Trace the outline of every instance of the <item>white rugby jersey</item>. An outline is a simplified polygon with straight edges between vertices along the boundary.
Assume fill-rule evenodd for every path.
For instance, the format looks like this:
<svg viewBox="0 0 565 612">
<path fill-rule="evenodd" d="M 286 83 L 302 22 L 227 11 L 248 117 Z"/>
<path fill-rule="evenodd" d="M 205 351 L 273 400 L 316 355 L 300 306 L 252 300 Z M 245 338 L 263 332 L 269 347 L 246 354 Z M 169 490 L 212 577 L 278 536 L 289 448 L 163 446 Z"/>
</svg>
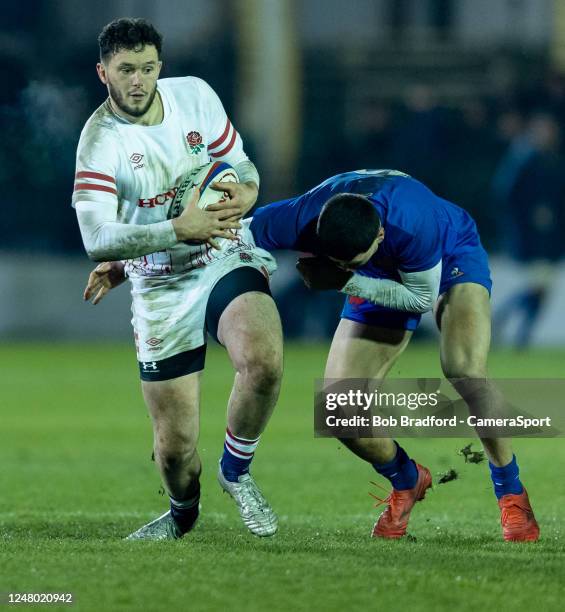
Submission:
<svg viewBox="0 0 565 612">
<path fill-rule="evenodd" d="M 109 202 L 117 206 L 117 223 L 146 225 L 165 221 L 181 178 L 190 170 L 212 160 L 223 160 L 233 166 L 248 159 L 244 152 L 241 138 L 229 120 L 219 98 L 207 83 L 195 76 L 157 80 L 157 87 L 163 103 L 164 117 L 160 125 L 147 126 L 131 123 L 115 114 L 108 100 L 95 111 L 83 128 L 78 145 L 74 191 L 72 201 L 73 207 L 79 202 L 100 203 Z M 189 270 L 226 256 L 231 241 L 222 240 L 222 251 L 212 250 L 206 245 L 188 245 L 180 242 L 168 249 L 126 261 L 127 275 L 140 276 L 165 275 Z"/>
</svg>

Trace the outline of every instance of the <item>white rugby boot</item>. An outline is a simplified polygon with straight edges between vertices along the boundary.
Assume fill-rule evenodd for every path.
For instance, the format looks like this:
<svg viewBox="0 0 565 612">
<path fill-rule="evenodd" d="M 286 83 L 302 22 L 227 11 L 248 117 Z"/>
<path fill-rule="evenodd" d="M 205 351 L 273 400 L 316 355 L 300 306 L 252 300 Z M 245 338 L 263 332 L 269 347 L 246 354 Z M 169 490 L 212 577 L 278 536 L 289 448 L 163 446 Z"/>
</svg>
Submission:
<svg viewBox="0 0 565 612">
<path fill-rule="evenodd" d="M 239 476 L 238 482 L 229 482 L 224 476 L 220 465 L 218 473 L 218 481 L 223 490 L 233 498 L 238 508 L 241 517 L 244 523 L 253 534 L 262 537 L 266 537 L 274 535 L 277 531 L 278 523 L 277 517 L 273 510 L 260 491 L 257 485 L 251 475 L 247 473 Z"/>
</svg>

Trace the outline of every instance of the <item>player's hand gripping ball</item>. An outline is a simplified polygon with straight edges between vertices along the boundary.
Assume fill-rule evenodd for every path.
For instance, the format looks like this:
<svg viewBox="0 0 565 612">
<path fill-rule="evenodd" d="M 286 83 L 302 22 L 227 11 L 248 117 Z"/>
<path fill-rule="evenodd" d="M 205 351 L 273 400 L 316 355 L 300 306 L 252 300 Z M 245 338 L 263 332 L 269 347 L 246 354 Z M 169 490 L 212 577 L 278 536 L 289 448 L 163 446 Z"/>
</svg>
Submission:
<svg viewBox="0 0 565 612">
<path fill-rule="evenodd" d="M 192 194 L 192 189 L 195 188 L 199 190 L 199 199 L 197 204 L 200 209 L 206 209 L 209 205 L 220 204 L 228 200 L 228 194 L 225 192 L 221 192 L 212 188 L 212 183 L 223 182 L 232 182 L 239 183 L 239 178 L 234 168 L 225 162 L 210 162 L 191 171 L 183 178 L 178 188 L 168 214 L 169 219 L 178 217 L 182 212 L 188 203 Z"/>
<path fill-rule="evenodd" d="M 172 220 L 173 226 L 178 240 L 187 244 L 201 244 L 206 243 L 213 248 L 221 251 L 222 245 L 219 239 L 237 240 L 237 231 L 241 226 L 238 221 L 239 217 L 239 209 L 233 205 L 229 194 L 218 188 L 218 184 L 227 186 L 238 185 L 239 178 L 235 170 L 228 164 L 221 162 L 215 162 L 206 164 L 190 172 L 180 183 L 168 213 L 168 218 Z"/>
</svg>

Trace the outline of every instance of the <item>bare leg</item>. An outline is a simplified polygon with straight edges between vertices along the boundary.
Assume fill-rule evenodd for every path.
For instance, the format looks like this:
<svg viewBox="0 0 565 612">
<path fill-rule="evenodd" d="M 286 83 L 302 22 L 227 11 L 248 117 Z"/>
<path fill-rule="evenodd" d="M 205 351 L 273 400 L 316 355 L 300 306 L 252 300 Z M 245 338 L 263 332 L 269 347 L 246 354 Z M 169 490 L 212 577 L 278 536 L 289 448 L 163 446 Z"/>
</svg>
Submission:
<svg viewBox="0 0 565 612">
<path fill-rule="evenodd" d="M 234 383 L 228 404 L 227 417 L 229 431 L 226 435 L 226 444 L 218 476 L 219 484 L 234 500 L 244 523 L 253 534 L 260 536 L 272 536 L 277 530 L 277 517 L 248 472 L 258 438 L 266 426 L 278 398 L 282 374 L 282 331 L 279 316 L 272 298 L 262 292 L 247 292 L 232 300 L 220 317 L 218 329 L 218 338 L 226 348 L 236 371 Z"/>
<path fill-rule="evenodd" d="M 487 362 L 491 333 L 490 302 L 487 290 L 480 285 L 472 283 L 462 283 L 454 286 L 441 298 L 438 311 L 438 318 L 441 324 L 441 363 L 444 374 L 449 379 L 453 379 L 453 385 L 467 404 L 472 414 L 481 415 L 487 411 L 494 412 L 502 408 L 504 400 L 491 381 L 487 380 Z M 505 466 L 513 459 L 511 440 L 502 438 L 482 438 L 481 441 L 490 460 L 495 466 Z"/>
<path fill-rule="evenodd" d="M 236 372 L 233 388 L 229 400 L 227 414 L 228 425 L 232 434 L 248 439 L 257 438 L 264 430 L 278 398 L 282 376 L 283 362 L 282 330 L 279 316 L 272 298 L 264 293 L 256 292 L 249 292 L 239 296 L 230 303 L 220 317 L 218 329 L 218 339 L 226 348 Z"/>
<path fill-rule="evenodd" d="M 327 360 L 325 378 L 366 378 L 383 379 L 409 342 L 413 332 L 369 326 L 342 318 L 335 333 Z M 359 438 L 341 440 L 352 452 L 368 462 L 384 464 L 392 460 L 396 452 L 396 446 L 391 438 Z"/>
<path fill-rule="evenodd" d="M 153 424 L 155 460 L 160 472 L 165 487 L 170 496 L 178 500 L 187 499 L 197 492 L 198 480 L 201 470 L 201 463 L 196 449 L 199 435 L 199 416 L 200 372 L 166 381 L 142 382 L 142 389 Z"/>
<path fill-rule="evenodd" d="M 473 283 L 465 283 L 453 286 L 440 301 L 438 313 L 441 324 L 441 360 L 443 371 L 447 378 L 454 379 L 453 385 L 467 404 L 471 413 L 479 415 L 487 413 L 491 416 L 503 407 L 503 398 L 492 382 L 487 379 L 487 357 L 490 341 L 490 305 L 488 293 L 484 287 Z M 536 541 L 539 537 L 539 528 L 534 516 L 526 491 L 518 479 L 517 467 L 511 465 L 513 454 L 510 440 L 501 438 L 480 438 L 491 462 L 495 467 L 491 469 L 501 515 L 502 534 L 506 541 Z"/>
<path fill-rule="evenodd" d="M 399 538 L 405 536 L 411 511 L 415 503 L 424 499 L 426 491 L 431 485 L 431 476 L 428 469 L 414 466 L 403 449 L 398 449 L 391 438 L 359 438 L 341 440 L 356 455 L 374 465 L 377 471 L 391 482 L 393 490 L 386 500 L 380 501 L 387 504 L 373 528 L 372 537 Z M 412 335 L 409 331 L 373 327 L 342 319 L 336 331 L 328 359 L 325 378 L 384 378 L 398 357 L 405 349 Z"/>
</svg>

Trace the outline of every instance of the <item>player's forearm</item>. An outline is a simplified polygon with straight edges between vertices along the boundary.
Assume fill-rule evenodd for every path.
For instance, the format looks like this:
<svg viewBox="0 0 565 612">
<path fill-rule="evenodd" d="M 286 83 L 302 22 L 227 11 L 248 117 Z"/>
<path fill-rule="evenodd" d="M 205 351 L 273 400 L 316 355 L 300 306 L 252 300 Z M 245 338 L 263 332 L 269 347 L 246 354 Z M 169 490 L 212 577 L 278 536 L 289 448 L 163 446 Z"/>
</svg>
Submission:
<svg viewBox="0 0 565 612">
<path fill-rule="evenodd" d="M 379 305 L 396 310 L 421 313 L 431 310 L 438 296 L 441 274 L 441 262 L 432 269 L 414 273 L 400 273 L 403 283 L 385 279 L 372 278 L 354 274 L 341 291 L 347 294 L 365 299 Z"/>
<path fill-rule="evenodd" d="M 135 258 L 169 248 L 177 243 L 176 235 L 170 221 L 165 221 L 159 223 L 144 225 L 130 225 L 113 222 L 104 223 L 96 232 L 88 235 L 82 234 L 85 247 L 90 258 L 95 261 L 114 261 Z"/>
<path fill-rule="evenodd" d="M 235 169 L 237 173 L 241 183 L 247 184 L 250 186 L 255 185 L 258 192 L 260 184 L 260 180 L 258 172 L 254 164 L 249 160 L 244 160 L 234 165 L 234 169 Z"/>
<path fill-rule="evenodd" d="M 400 283 L 386 279 L 376 279 L 354 275 L 342 290 L 346 294 L 364 299 L 374 303 L 391 309 L 421 313 L 426 312 L 431 309 L 433 304 L 423 296 L 420 296 L 408 290 Z"/>
<path fill-rule="evenodd" d="M 259 174 L 254 164 L 248 160 L 237 163 L 234 167 L 239 177 L 240 181 L 247 189 L 247 194 L 244 199 L 246 203 L 243 212 L 245 214 L 251 210 L 257 201 L 259 186 Z"/>
<path fill-rule="evenodd" d="M 178 242 L 171 220 L 147 225 L 130 225 L 101 219 L 95 211 L 81 210 L 77 206 L 77 214 L 84 245 L 88 255 L 93 261 L 113 261 L 133 258 L 145 255 L 174 246 Z"/>
</svg>

